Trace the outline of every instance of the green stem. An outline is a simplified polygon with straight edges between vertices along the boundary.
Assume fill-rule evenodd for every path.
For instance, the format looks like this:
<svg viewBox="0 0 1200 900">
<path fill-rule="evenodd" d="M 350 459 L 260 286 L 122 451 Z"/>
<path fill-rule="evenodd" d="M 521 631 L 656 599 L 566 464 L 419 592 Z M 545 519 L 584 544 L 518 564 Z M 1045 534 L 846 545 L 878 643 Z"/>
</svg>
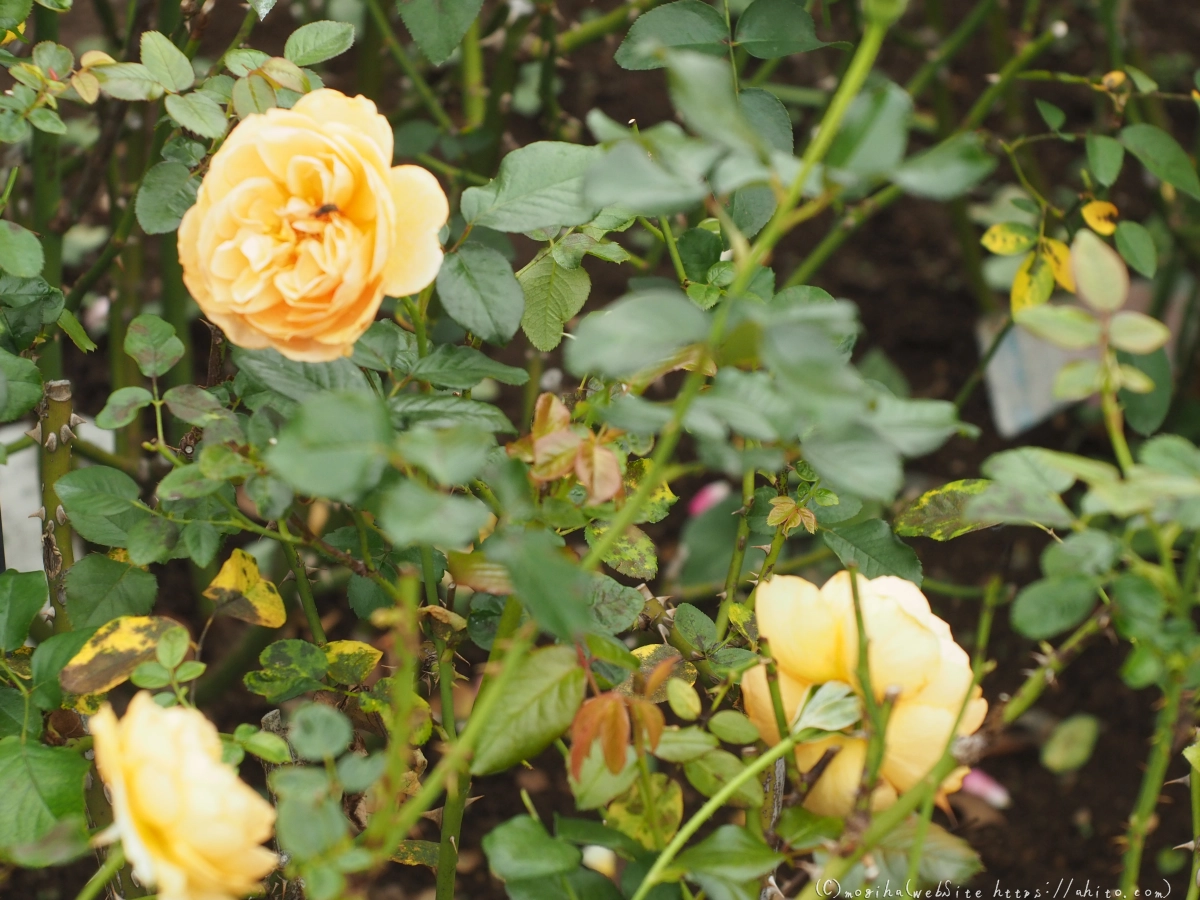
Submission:
<svg viewBox="0 0 1200 900">
<path fill-rule="evenodd" d="M 659 4 L 662 0 L 634 0 L 607 13 L 598 16 L 571 28 L 559 35 L 557 41 L 560 53 L 564 56 L 568 55 L 583 46 L 601 39 L 623 28 L 642 12 Z M 537 56 L 544 50 L 538 41 L 530 47 L 531 55 Z"/>
<path fill-rule="evenodd" d="M 886 718 L 879 700 L 876 696 L 871 679 L 869 653 L 869 639 L 866 632 L 859 587 L 859 575 L 857 566 L 848 566 L 857 635 L 858 657 L 855 672 L 863 702 L 866 724 L 870 725 L 868 743 L 863 774 L 863 789 L 859 800 L 863 809 L 869 808 L 870 799 L 883 758 Z"/>
<path fill-rule="evenodd" d="M 1134 464 L 1133 458 L 1124 431 L 1124 424 L 1122 411 L 1115 390 L 1107 389 L 1102 392 L 1101 402 L 1106 428 L 1118 462 L 1123 472 L 1128 475 Z"/>
<path fill-rule="evenodd" d="M 405 75 L 411 80 L 416 91 L 426 109 L 442 129 L 450 133 L 455 131 L 453 123 L 430 87 L 397 37 L 379 0 L 367 0 L 367 7 L 378 26 L 385 45 Z"/>
<path fill-rule="evenodd" d="M 1200 779 L 1199 774 L 1193 766 L 1189 771 L 1189 788 L 1192 817 L 1192 833 L 1194 840 L 1200 837 Z M 1200 846 L 1193 847 L 1189 887 L 1185 900 L 1197 900 L 1200 896 Z"/>
<path fill-rule="evenodd" d="M 776 760 L 791 752 L 798 738 L 807 738 L 805 733 L 790 735 L 751 762 L 704 804 L 680 829 L 659 856 L 630 900 L 645 900 L 651 891 L 662 879 L 664 873 L 689 839 L 744 785 L 774 764 Z"/>
<path fill-rule="evenodd" d="M 755 471 L 751 468 L 743 475 L 742 496 L 743 505 L 740 511 L 733 553 L 726 578 L 724 590 L 725 595 L 721 602 L 716 621 L 718 639 L 723 639 L 728 627 L 730 611 L 737 598 L 737 589 L 745 559 L 750 530 L 749 521 L 749 512 L 754 500 Z"/>
<path fill-rule="evenodd" d="M 1122 859 L 1121 896 L 1132 897 L 1137 887 L 1146 836 L 1150 830 L 1171 756 L 1172 741 L 1181 703 L 1182 687 L 1182 675 L 1178 672 L 1171 672 L 1164 693 L 1164 702 L 1159 714 L 1139 795 L 1126 832 L 1126 850 Z"/>
<path fill-rule="evenodd" d="M 955 397 L 954 404 L 956 412 L 960 412 L 972 395 L 984 376 L 989 365 L 1005 338 L 1014 326 L 1014 322 L 1010 315 L 1004 325 L 994 338 L 972 373 Z"/>
<path fill-rule="evenodd" d="M 102 866 L 83 887 L 76 896 L 76 900 L 92 900 L 100 894 L 121 868 L 125 861 L 125 855 L 121 846 L 117 845 L 110 850 Z"/>
<path fill-rule="evenodd" d="M 289 541 L 283 540 L 279 544 L 295 577 L 299 599 L 315 643 L 323 646 L 327 641 L 316 605 L 311 584 L 304 566 L 293 544 Z M 279 527 L 282 533 L 286 527 L 281 520 Z"/>
<path fill-rule="evenodd" d="M 60 287 L 62 278 L 62 235 L 56 222 L 62 197 L 61 176 L 59 169 L 60 136 L 34 128 L 31 147 L 33 184 L 33 205 L 32 228 L 41 240 L 45 262 L 40 276 L 52 286 Z M 63 341 L 61 332 L 56 332 L 39 350 L 38 364 L 45 381 L 63 378 Z M 48 41 L 57 42 L 59 37 L 59 13 L 39 4 L 34 4 L 34 31 L 38 42 Z"/>
<path fill-rule="evenodd" d="M 462 98 L 464 119 L 463 131 L 469 131 L 479 127 L 484 123 L 486 114 L 487 90 L 484 85 L 483 58 L 480 43 L 479 21 L 477 17 L 470 25 L 462 38 L 461 51 Z"/>
<path fill-rule="evenodd" d="M 924 578 L 921 585 L 923 591 L 936 593 L 946 597 L 970 599 L 981 598 L 986 594 L 986 588 L 977 586 L 961 585 L 929 578 Z"/>
<path fill-rule="evenodd" d="M 912 845 L 909 849 L 909 859 L 905 882 L 906 885 L 917 885 L 919 877 L 923 847 L 931 820 L 934 806 L 935 795 L 930 791 L 924 800 L 914 833 Z"/>
<path fill-rule="evenodd" d="M 663 239 L 665 243 L 677 277 L 681 285 L 686 287 L 689 281 L 667 216 L 661 216 L 659 220 Z"/>
<path fill-rule="evenodd" d="M 782 563 L 774 566 L 774 571 L 782 574 L 797 571 L 830 559 L 835 554 L 827 547 L 820 547 L 811 552 L 787 559 Z M 684 601 L 711 596 L 722 590 L 723 582 L 713 581 L 684 587 L 672 593 Z M 752 574 L 741 578 L 739 586 L 753 583 L 756 576 Z M 771 572 L 766 571 L 766 561 L 764 566 L 757 577 L 759 581 Z M 769 553 L 767 561 L 774 562 Z M 780 539 L 780 546 L 784 543 Z"/>
</svg>

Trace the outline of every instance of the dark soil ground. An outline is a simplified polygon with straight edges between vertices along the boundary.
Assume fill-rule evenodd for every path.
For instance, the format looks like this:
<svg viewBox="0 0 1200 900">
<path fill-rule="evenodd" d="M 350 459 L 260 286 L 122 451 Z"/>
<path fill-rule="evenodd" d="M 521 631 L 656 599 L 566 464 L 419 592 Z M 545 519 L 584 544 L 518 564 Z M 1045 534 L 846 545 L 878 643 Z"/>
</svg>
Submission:
<svg viewBox="0 0 1200 900">
<path fill-rule="evenodd" d="M 1009 751 L 988 756 L 979 764 L 1012 792 L 1011 808 L 981 816 L 975 807 L 943 823 L 968 839 L 981 852 L 986 871 L 973 883 L 991 897 L 1025 890 L 1049 896 L 1070 878 L 1093 889 L 1114 887 L 1126 821 L 1138 790 L 1154 716 L 1156 692 L 1128 690 L 1116 675 L 1125 651 L 1104 636 L 1094 641 L 1047 692 L 1038 706 L 1053 717 L 1090 712 L 1104 724 L 1093 759 L 1071 779 L 1058 778 L 1040 766 L 1036 748 L 1017 740 L 996 743 Z M 881 348 L 909 379 L 917 396 L 951 399 L 977 366 L 975 335 L 977 305 L 961 274 L 961 256 L 947 208 L 911 201 L 876 216 L 813 281 L 860 306 L 864 327 L 861 349 Z M 468 809 L 462 843 L 460 897 L 481 900 L 504 897 L 504 891 L 487 873 L 479 841 L 492 827 L 522 810 L 519 790 L 526 789 L 542 815 L 573 812 L 560 757 L 551 750 L 530 769 L 477 782 L 472 788 L 481 798 Z M 580 119 L 595 106 L 621 122 L 634 117 L 645 126 L 670 116 L 662 73 L 626 73 L 611 63 L 615 40 L 586 48 L 564 72 L 563 110 Z M 1037 533 L 1008 528 L 972 534 L 947 545 L 921 540 L 914 542 L 929 576 L 963 584 L 978 584 L 995 572 L 1017 587 L 1037 578 Z M 936 454 L 911 464 L 913 476 L 935 483 L 976 475 L 985 456 L 1009 446 L 993 433 L 986 394 L 981 389 L 966 406 L 962 417 L 983 429 L 978 440 L 956 439 Z M 1138 3 L 1132 29 L 1146 57 L 1192 52 L 1200 46 L 1200 10 L 1167 0 Z M 1157 853 L 1191 838 L 1186 787 L 1166 787 L 1143 866 L 1143 885 L 1183 896 L 1187 871 L 1159 875 Z M 993 703 L 1020 684 L 1037 648 L 1010 631 L 1002 610 L 989 650 L 998 667 L 984 685 Z M 17 873 L 0 891 L 2 897 L 59 900 L 72 897 L 95 867 L 87 862 L 55 872 Z M 1102 35 L 1087 13 L 1070 13 L 1072 36 L 1062 57 L 1044 60 L 1046 67 L 1084 73 L 1107 70 Z M 959 116 L 986 86 L 986 75 L 998 67 L 983 35 L 956 60 L 947 88 Z M 1075 415 L 1064 414 L 1021 438 L 1020 442 L 1073 450 L 1102 445 Z M 103 350 L 86 361 L 68 354 L 86 411 L 95 414 L 106 395 Z M 817 84 L 839 64 L 840 54 L 829 51 L 782 65 L 774 80 L 800 85 Z M 257 719 L 265 710 L 260 700 L 239 689 L 209 711 L 223 727 Z M 424 870 L 398 869 L 377 896 L 393 900 L 431 896 L 432 880 Z M 793 236 L 777 254 L 776 267 L 783 277 L 824 234 L 831 221 L 827 216 Z M 977 617 L 976 601 L 933 598 L 935 610 L 950 621 L 963 644 L 970 646 Z M 595 283 L 590 308 L 607 303 L 624 291 L 624 271 L 588 263 Z M 1081 92 L 1039 86 L 1037 95 L 1054 101 L 1081 123 L 1093 115 L 1092 98 Z M 243 14 L 230 1 L 218 0 L 205 46 L 223 47 Z M 191 612 L 189 576 L 183 568 L 162 575 L 169 605 L 185 616 Z M 913 50 L 890 48 L 882 64 L 890 76 L 901 82 L 920 60 Z M 260 49 L 278 51 L 288 30 L 280 9 L 254 41 Z M 994 128 L 1020 128 L 1020 119 L 1032 120 L 1032 100 L 1027 96 L 989 122 Z M 1061 182 L 1071 153 L 1045 149 L 1039 158 L 1046 173 Z M 1118 185 L 1115 203 L 1137 213 L 1137 185 Z M 331 85 L 352 89 L 355 66 L 352 60 L 337 69 Z M 517 144 L 537 139 L 541 132 L 530 119 L 515 128 Z M 837 4 L 829 39 L 844 36 L 843 4 Z M 945 5 L 952 25 L 971 5 L 955 0 Z M 213 648 L 236 640 L 236 627 L 209 640 Z M 1177 756 L 1167 777 L 1183 776 L 1186 767 Z M 561 4 L 568 21 L 584 3 Z M 1012 182 L 1011 173 L 1001 167 L 993 183 Z M 919 11 L 904 22 L 915 32 L 920 28 Z M 199 330 L 197 348 L 208 346 Z"/>
</svg>

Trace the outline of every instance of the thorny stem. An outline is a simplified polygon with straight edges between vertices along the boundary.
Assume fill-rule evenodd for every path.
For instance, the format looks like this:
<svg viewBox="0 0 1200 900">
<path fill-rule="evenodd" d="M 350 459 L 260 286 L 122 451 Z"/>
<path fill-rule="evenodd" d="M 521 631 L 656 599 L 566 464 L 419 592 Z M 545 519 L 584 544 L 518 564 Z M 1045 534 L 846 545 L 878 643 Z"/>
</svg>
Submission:
<svg viewBox="0 0 1200 900">
<path fill-rule="evenodd" d="M 859 585 L 859 571 L 856 565 L 848 566 L 856 625 L 858 652 L 856 676 L 863 701 L 866 722 L 871 726 L 863 774 L 863 781 L 860 802 L 865 810 L 869 805 L 869 799 L 876 782 L 883 758 L 888 699 L 881 705 L 877 697 L 871 680 L 869 650 L 869 638 L 866 630 Z"/>
<path fill-rule="evenodd" d="M 1189 789 L 1192 817 L 1192 834 L 1194 839 L 1200 838 L 1200 777 L 1193 766 L 1189 771 Z M 1196 900 L 1200 895 L 1200 846 L 1195 846 L 1192 852 L 1192 863 L 1189 881 L 1189 889 L 1185 900 Z"/>
<path fill-rule="evenodd" d="M 1139 795 L 1126 832 L 1126 850 L 1122 860 L 1121 897 L 1132 897 L 1137 887 L 1146 836 L 1150 830 L 1170 759 L 1174 732 L 1180 709 L 1182 691 L 1183 673 L 1177 670 L 1170 673 L 1165 687 L 1163 705 L 1160 711 Z"/>
<path fill-rule="evenodd" d="M 98 896 L 123 866 L 125 861 L 125 855 L 121 846 L 117 845 L 110 850 L 103 864 L 79 892 L 76 896 L 76 900 L 92 900 Z"/>
<path fill-rule="evenodd" d="M 1074 657 L 1086 641 L 1102 630 L 1108 619 L 1107 607 L 1101 607 L 1083 623 L 1052 653 L 1047 661 L 1030 673 L 1022 685 L 1002 709 L 1001 721 L 1009 725 L 1026 712 L 1037 700 L 1054 677 L 1061 672 Z"/>
<path fill-rule="evenodd" d="M 44 413 L 40 421 L 41 432 L 40 465 L 42 479 L 43 533 L 43 551 L 52 607 L 55 611 L 54 632 L 59 633 L 71 630 L 71 622 L 65 606 L 64 575 L 74 562 L 73 530 L 65 516 L 59 517 L 61 507 L 56 488 L 57 481 L 71 471 L 71 448 L 74 438 L 70 423 L 73 415 L 72 388 L 70 381 L 46 381 L 44 392 Z"/>
</svg>

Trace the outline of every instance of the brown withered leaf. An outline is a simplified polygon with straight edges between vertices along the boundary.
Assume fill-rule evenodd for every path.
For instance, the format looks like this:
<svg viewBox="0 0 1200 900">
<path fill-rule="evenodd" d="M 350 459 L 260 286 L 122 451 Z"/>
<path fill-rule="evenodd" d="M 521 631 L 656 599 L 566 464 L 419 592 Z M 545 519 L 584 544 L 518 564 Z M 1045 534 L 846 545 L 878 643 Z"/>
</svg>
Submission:
<svg viewBox="0 0 1200 900">
<path fill-rule="evenodd" d="M 600 739 L 606 765 L 610 772 L 617 774 L 624 768 L 627 748 L 630 741 L 630 723 L 624 697 L 610 692 L 589 699 L 582 705 L 577 713 L 571 729 L 572 744 L 570 762 L 572 774 L 578 780 L 581 774 L 583 765 L 589 754 L 593 740 Z"/>
<path fill-rule="evenodd" d="M 608 447 L 602 445 L 594 435 L 583 442 L 575 459 L 574 466 L 576 476 L 580 482 L 588 491 L 588 505 L 597 505 L 615 497 L 623 488 L 619 464 L 615 453 Z"/>
</svg>

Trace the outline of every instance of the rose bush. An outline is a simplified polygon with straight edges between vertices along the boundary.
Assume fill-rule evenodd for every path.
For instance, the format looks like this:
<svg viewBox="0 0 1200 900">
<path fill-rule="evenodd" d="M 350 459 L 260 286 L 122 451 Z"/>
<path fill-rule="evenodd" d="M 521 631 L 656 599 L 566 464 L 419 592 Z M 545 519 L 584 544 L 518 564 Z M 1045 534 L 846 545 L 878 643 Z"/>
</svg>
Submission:
<svg viewBox="0 0 1200 900">
<path fill-rule="evenodd" d="M 393 166 L 392 129 L 370 100 L 324 88 L 303 96 L 291 110 L 275 108 L 241 121 L 213 157 L 193 207 L 184 216 L 178 232 L 179 254 L 187 287 L 206 316 L 222 328 L 233 343 L 252 350 L 272 347 L 293 360 L 316 362 L 347 355 L 374 319 L 383 297 L 415 294 L 434 281 L 443 258 L 438 236 L 448 217 L 448 201 L 436 177 L 416 165 Z"/>
<path fill-rule="evenodd" d="M 239 779 L 234 769 L 222 761 L 222 745 L 216 728 L 197 710 L 181 706 L 164 709 L 146 691 L 135 694 L 124 716 L 119 720 L 107 702 L 90 720 L 97 766 L 111 799 L 114 822 L 96 843 L 119 841 L 140 883 L 157 888 L 159 900 L 222 900 L 244 896 L 260 887 L 259 882 L 278 865 L 278 856 L 260 845 L 272 836 L 275 808 Z"/>
<path fill-rule="evenodd" d="M 927 599 L 913 583 L 889 575 L 869 580 L 858 575 L 858 591 L 867 638 L 870 681 L 878 701 L 893 693 L 896 699 L 887 724 L 880 782 L 872 795 L 873 808 L 889 807 L 899 794 L 914 786 L 939 760 L 965 700 L 966 706 L 956 734 L 972 735 L 981 725 L 988 709 L 979 687 L 974 686 L 969 656 L 953 639 L 948 623 L 932 613 Z M 831 680 L 850 684 L 861 695 L 857 674 L 859 646 L 850 572 L 840 572 L 819 589 L 799 576 L 776 576 L 758 588 L 756 606 L 760 635 L 768 641 L 777 663 L 785 715 L 791 723 L 814 686 Z M 804 806 L 819 815 L 844 816 L 852 810 L 863 775 L 868 740 L 848 734 L 798 746 L 795 754 L 799 771 L 808 772 L 833 748 L 836 753 L 808 793 Z M 748 714 L 770 744 L 780 741 L 765 663 L 745 674 L 742 685 Z M 956 791 L 966 770 L 961 768 L 942 783 L 942 792 Z"/>
</svg>

